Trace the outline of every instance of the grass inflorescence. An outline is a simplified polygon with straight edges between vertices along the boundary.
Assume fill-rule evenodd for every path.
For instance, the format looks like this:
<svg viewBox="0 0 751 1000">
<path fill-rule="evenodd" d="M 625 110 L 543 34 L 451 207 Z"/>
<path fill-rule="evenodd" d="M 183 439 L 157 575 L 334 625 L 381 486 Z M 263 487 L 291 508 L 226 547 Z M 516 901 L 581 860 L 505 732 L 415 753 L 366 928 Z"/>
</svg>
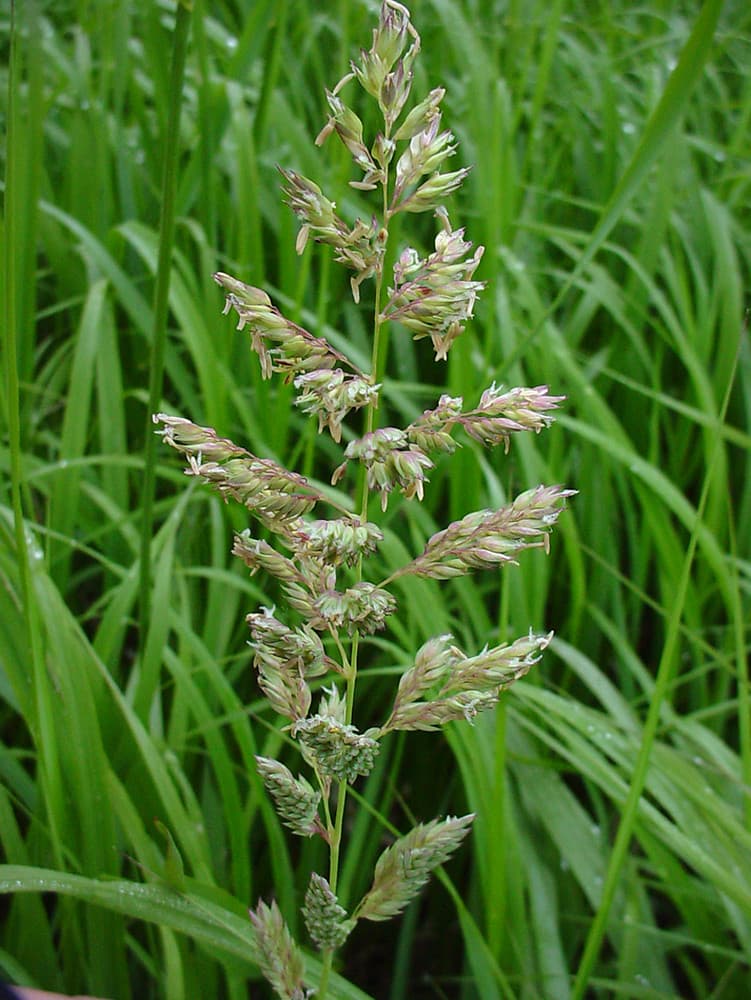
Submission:
<svg viewBox="0 0 751 1000">
<path fill-rule="evenodd" d="M 449 208 L 483 256 L 470 280 L 486 283 L 473 319 L 437 368 L 430 337 L 416 341 L 394 322 L 372 359 L 373 281 L 366 279 L 354 304 L 348 273 L 312 240 L 300 258 L 277 164 L 337 195 L 337 213 L 370 220 L 366 191 L 348 190 L 352 160 L 329 139 L 322 154 L 311 143 L 330 111 L 323 95 L 370 37 L 374 12 L 361 4 L 194 4 L 180 116 L 161 412 L 180 413 L 283 468 L 298 470 L 324 505 L 337 498 L 327 479 L 364 427 L 327 410 L 322 434 L 293 400 L 317 388 L 265 380 L 244 333 L 233 333 L 212 274 L 222 272 L 265 292 L 281 314 L 353 362 L 344 374 L 382 372 L 377 428 L 414 428 L 443 393 L 476 410 L 488 386 L 545 386 L 567 399 L 542 434 L 515 434 L 508 457 L 455 424 L 456 453 L 431 455 L 422 502 L 392 492 L 369 505 L 383 539 L 373 557 L 399 604 L 386 629 L 359 641 L 359 728 L 382 726 L 415 653 L 437 637 L 454 635 L 438 652 L 455 669 L 488 648 L 556 628 L 540 665 L 514 684 L 497 709 L 432 733 L 388 734 L 368 776 L 354 785 L 336 894 L 348 916 L 370 888 L 374 866 L 387 845 L 437 815 L 477 813 L 470 837 L 449 867 L 392 921 L 356 926 L 329 989 L 338 996 L 739 996 L 748 978 L 751 735 L 748 707 L 749 362 L 744 320 L 751 255 L 748 231 L 749 14 L 743 3 L 593 8 L 577 2 L 512 5 L 416 0 L 411 11 L 423 37 L 414 94 L 445 87 L 444 116 L 459 145 L 448 171 L 473 166 Z M 247 613 L 282 602 L 281 588 L 228 552 L 249 524 L 242 509 L 186 478 L 160 447 L 154 449 L 155 494 L 148 617 L 140 615 L 144 456 L 157 269 L 175 17 L 170 5 L 28 5 L 2 22 L 14 49 L 1 81 L 9 124 L 4 154 L 2 459 L 9 488 L 0 498 L 1 876 L 6 898 L 0 967 L 14 981 L 106 996 L 246 996 L 261 961 L 247 906 L 275 905 L 295 941 L 307 941 L 301 914 L 312 870 L 325 876 L 329 849 L 323 837 L 295 838 L 284 826 L 252 760 L 281 761 L 295 781 L 306 775 L 249 670 Z M 536 483 L 569 483 L 580 492 L 556 528 L 551 553 L 527 551 L 512 565 L 441 581 L 399 572 L 435 536 L 473 511 L 500 510 Z M 423 259 L 436 249 L 431 214 L 395 217 L 386 268 L 411 241 Z M 336 490 L 352 490 L 358 514 L 370 469 L 352 454 Z M 323 968 L 314 947 L 302 944 L 304 981 L 317 984 Z M 353 105 L 369 132 L 378 125 L 364 101 Z M 310 904 L 337 913 L 319 882 Z M 398 710 L 422 712 L 420 691 Z"/>
</svg>

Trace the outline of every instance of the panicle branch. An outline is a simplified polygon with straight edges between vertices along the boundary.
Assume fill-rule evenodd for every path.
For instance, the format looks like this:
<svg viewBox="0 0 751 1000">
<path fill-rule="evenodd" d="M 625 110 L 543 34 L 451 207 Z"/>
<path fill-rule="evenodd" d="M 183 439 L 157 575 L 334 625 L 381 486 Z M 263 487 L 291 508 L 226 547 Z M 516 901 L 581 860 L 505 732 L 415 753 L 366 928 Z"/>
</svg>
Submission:
<svg viewBox="0 0 751 1000">
<path fill-rule="evenodd" d="M 430 336 L 438 360 L 445 360 L 452 344 L 463 331 L 466 321 L 472 317 L 477 294 L 484 288 L 485 282 L 472 280 L 474 273 L 481 260 L 484 250 L 481 246 L 469 257 L 473 245 L 463 239 L 465 229 L 451 230 L 445 213 L 440 213 L 445 227 L 436 235 L 434 252 L 422 260 L 412 247 L 403 251 L 394 267 L 394 287 L 389 289 L 389 298 L 382 314 L 382 320 L 396 320 L 411 330 L 415 341 Z"/>
<path fill-rule="evenodd" d="M 263 539 L 253 538 L 248 528 L 235 536 L 232 554 L 241 559 L 250 570 L 252 576 L 260 569 L 277 579 L 287 583 L 292 582 L 305 584 L 304 577 L 294 562 L 285 556 Z"/>
<path fill-rule="evenodd" d="M 264 292 L 222 273 L 216 273 L 213 278 L 227 290 L 225 312 L 234 307 L 239 317 L 238 330 L 248 325 L 251 335 L 251 346 L 259 356 L 263 378 L 269 378 L 274 372 L 283 374 L 287 382 L 291 380 L 299 394 L 295 402 L 304 412 L 318 415 L 320 432 L 326 426 L 337 443 L 341 438 L 342 419 L 352 410 L 368 406 L 376 406 L 380 387 L 364 376 L 344 355 L 337 351 L 323 338 L 316 338 L 303 328 L 285 318 Z M 346 365 L 351 371 L 346 371 L 334 365 Z"/>
<path fill-rule="evenodd" d="M 501 443 L 508 452 L 510 435 L 520 431 L 531 430 L 537 433 L 552 423 L 555 417 L 548 411 L 556 409 L 566 396 L 550 396 L 546 385 L 513 388 L 504 392 L 493 383 L 482 395 L 478 406 L 475 410 L 462 414 L 458 421 L 469 436 L 487 446 L 494 446 Z"/>
<path fill-rule="evenodd" d="M 355 925 L 355 921 L 347 919 L 346 911 L 339 904 L 336 896 L 331 889 L 329 882 L 322 876 L 314 872 L 311 875 L 302 911 L 310 937 L 320 950 L 331 950 L 341 947 Z"/>
<path fill-rule="evenodd" d="M 461 817 L 449 817 L 442 821 L 437 820 L 417 826 L 383 852 L 377 862 L 372 886 L 353 913 L 353 918 L 380 921 L 388 919 L 400 913 L 419 892 L 435 868 L 444 863 L 459 846 L 466 835 L 474 819 L 474 813 Z"/>
<path fill-rule="evenodd" d="M 328 834 L 318 815 L 318 808 L 321 798 L 321 793 L 316 791 L 304 777 L 295 778 L 286 766 L 278 761 L 258 755 L 255 758 L 258 771 L 266 788 L 273 800 L 278 814 L 286 826 L 299 836 L 309 837 L 318 834 L 328 841 Z"/>
<path fill-rule="evenodd" d="M 273 609 L 262 607 L 259 613 L 251 613 L 245 617 L 251 632 L 252 640 L 250 644 L 256 655 L 265 663 L 282 665 L 287 669 L 293 667 L 305 677 L 319 676 L 336 667 L 335 662 L 325 654 L 321 639 L 315 632 L 305 625 L 297 629 L 291 629 L 276 618 Z"/>
<path fill-rule="evenodd" d="M 512 643 L 484 649 L 477 656 L 469 657 L 450 642 L 452 636 L 444 635 L 430 640 L 418 651 L 414 664 L 402 676 L 391 715 L 382 729 L 382 733 L 392 730 L 436 730 L 449 722 L 463 719 L 471 722 L 478 713 L 496 706 L 502 692 L 527 673 L 539 660 L 554 634 L 536 635 L 532 631 Z"/>
<path fill-rule="evenodd" d="M 273 305 L 268 295 L 262 290 L 246 284 L 233 277 L 222 272 L 218 272 L 212 277 L 226 292 L 224 314 L 234 309 L 238 316 L 237 330 L 243 330 L 247 325 L 251 336 L 251 347 L 259 357 L 263 378 L 270 378 L 273 372 L 284 374 L 288 381 L 296 375 L 307 371 L 333 368 L 337 363 L 352 367 L 347 358 L 336 350 L 323 338 L 315 337 L 303 328 L 289 320 Z"/>
<path fill-rule="evenodd" d="M 461 426 L 469 436 L 488 447 L 502 443 L 507 451 L 512 433 L 528 430 L 538 432 L 552 423 L 554 419 L 552 412 L 565 397 L 548 395 L 548 386 L 514 388 L 504 392 L 493 383 L 482 395 L 478 405 L 474 410 L 462 411 L 463 398 L 442 395 L 435 409 L 424 411 L 422 415 L 405 428 L 408 440 L 425 452 L 434 451 L 453 452 L 458 444 L 450 435 L 454 427 Z"/>
<path fill-rule="evenodd" d="M 484 510 L 473 512 L 431 537 L 420 556 L 392 575 L 391 579 L 404 575 L 414 575 L 441 580 L 463 575 L 472 570 L 489 568 L 502 563 L 515 563 L 515 557 L 521 550 L 542 546 L 547 552 L 549 544 L 548 534 L 564 508 L 563 501 L 577 492 L 557 486 L 539 486 L 521 494 L 511 503 L 497 510 Z"/>
<path fill-rule="evenodd" d="M 249 910 L 249 915 L 255 931 L 261 969 L 265 977 L 282 1000 L 305 1000 L 308 995 L 303 982 L 304 965 L 302 956 L 287 927 L 275 901 L 268 905 L 260 901 L 255 910 Z"/>
<path fill-rule="evenodd" d="M 362 282 L 373 275 L 380 269 L 385 248 L 385 235 L 374 217 L 367 223 L 358 218 L 350 228 L 337 214 L 335 203 L 329 200 L 315 183 L 297 172 L 279 167 L 286 184 L 284 191 L 287 202 L 302 224 L 296 243 L 296 251 L 302 254 L 310 235 L 315 241 L 333 246 L 336 260 L 357 273 L 351 280 L 352 293 L 355 302 L 359 302 L 359 288 Z M 360 185 L 366 187 L 375 186 L 368 183 Z M 350 111 L 351 118 L 357 118 Z"/>
<path fill-rule="evenodd" d="M 319 501 L 326 499 L 303 476 L 289 471 L 272 460 L 259 458 L 229 441 L 218 437 L 213 429 L 196 425 L 186 419 L 158 413 L 153 418 L 154 422 L 164 424 L 164 429 L 160 432 L 166 442 L 186 456 L 188 460 L 186 475 L 196 476 L 212 486 L 225 500 L 231 497 L 242 504 L 270 530 L 286 532 Z M 208 453 L 215 460 L 203 461 Z"/>
</svg>

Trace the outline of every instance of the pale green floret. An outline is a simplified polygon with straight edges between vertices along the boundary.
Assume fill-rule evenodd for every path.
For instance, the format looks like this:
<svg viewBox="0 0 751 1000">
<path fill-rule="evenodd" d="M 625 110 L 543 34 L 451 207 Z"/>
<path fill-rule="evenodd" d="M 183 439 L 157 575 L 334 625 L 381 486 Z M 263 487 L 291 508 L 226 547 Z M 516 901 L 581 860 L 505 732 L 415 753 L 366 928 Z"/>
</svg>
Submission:
<svg viewBox="0 0 751 1000">
<path fill-rule="evenodd" d="M 439 133 L 441 114 L 437 112 L 422 130 L 413 135 L 406 150 L 398 160 L 396 166 L 396 179 L 392 201 L 392 211 L 397 206 L 408 189 L 417 183 L 422 176 L 435 172 L 447 158 L 453 155 L 456 150 L 453 134 L 448 130 Z"/>
<path fill-rule="evenodd" d="M 396 143 L 392 140 L 385 137 L 382 133 L 378 133 L 372 147 L 372 153 L 373 157 L 383 169 L 385 173 L 396 151 Z M 364 186 L 357 182 L 350 182 L 351 186 L 360 188 Z"/>
<path fill-rule="evenodd" d="M 292 561 L 279 552 L 264 540 L 253 538 L 248 528 L 235 536 L 232 554 L 238 556 L 250 570 L 252 576 L 260 569 L 279 580 L 301 582 L 301 573 Z"/>
<path fill-rule="evenodd" d="M 347 919 L 346 911 L 340 905 L 327 880 L 316 873 L 312 873 L 302 909 L 306 927 L 311 938 L 319 949 L 323 950 L 340 948 L 355 925 L 355 921 Z"/>
<path fill-rule="evenodd" d="M 255 931 L 260 967 L 265 977 L 282 1000 L 305 1000 L 308 995 L 303 982 L 304 967 L 303 958 L 284 921 L 276 902 L 272 901 L 269 907 L 261 901 L 255 910 L 250 910 L 249 915 Z"/>
<path fill-rule="evenodd" d="M 420 213 L 437 209 L 459 188 L 471 172 L 471 168 L 462 168 L 456 171 L 445 173 L 435 173 L 426 181 L 394 207 L 393 211 L 406 211 L 412 213 Z"/>
<path fill-rule="evenodd" d="M 300 743 L 307 758 L 321 776 L 340 782 L 353 783 L 358 776 L 367 776 L 373 768 L 379 749 L 379 743 L 366 733 L 359 733 L 354 726 L 344 724 L 328 716 L 315 715 L 296 722 L 292 729 L 292 734 Z"/>
<path fill-rule="evenodd" d="M 253 613 L 246 616 L 246 621 L 251 631 L 252 641 L 250 645 L 258 657 L 275 659 L 287 667 L 292 666 L 299 669 L 305 677 L 319 676 L 328 670 L 331 664 L 325 653 L 320 637 L 311 629 L 305 625 L 296 629 L 291 629 L 276 618 L 273 609 L 263 607 L 260 613 Z"/>
<path fill-rule="evenodd" d="M 552 638 L 552 633 L 536 635 L 530 631 L 529 635 L 521 637 L 510 645 L 504 644 L 491 648 L 486 647 L 478 656 L 468 657 L 450 642 L 451 636 L 445 635 L 428 641 L 417 654 L 414 665 L 406 671 L 401 680 L 391 715 L 381 732 L 393 729 L 430 731 L 440 728 L 449 722 L 463 719 L 470 721 L 480 712 L 494 707 L 503 691 L 525 674 L 536 664 Z"/>
<path fill-rule="evenodd" d="M 313 559 L 335 566 L 343 563 L 352 567 L 363 556 L 374 552 L 379 542 L 383 540 L 383 534 L 377 526 L 369 522 L 363 525 L 357 517 L 303 522 L 291 540 L 300 558 Z"/>
<path fill-rule="evenodd" d="M 357 115 L 335 94 L 327 90 L 326 95 L 331 111 L 331 122 L 340 139 L 350 153 L 355 164 L 363 170 L 364 176 L 362 182 L 354 182 L 360 190 L 372 190 L 385 181 L 385 174 L 383 169 L 379 168 L 363 141 L 363 125 Z"/>
<path fill-rule="evenodd" d="M 287 827 L 300 836 L 309 837 L 315 834 L 326 835 L 318 815 L 318 808 L 321 798 L 321 793 L 315 790 L 303 776 L 295 778 L 289 770 L 278 761 L 260 756 L 255 756 L 257 768 L 267 790 L 274 801 L 277 813 Z"/>
<path fill-rule="evenodd" d="M 418 104 L 409 112 L 392 138 L 397 141 L 410 139 L 434 119 L 439 113 L 438 108 L 445 94 L 445 88 L 435 88 Z"/>
<path fill-rule="evenodd" d="M 255 653 L 254 664 L 258 673 L 258 683 L 273 709 L 280 715 L 294 722 L 305 718 L 310 708 L 312 698 L 310 690 L 305 681 L 300 667 L 290 662 L 282 660 L 270 653 L 257 649 Z"/>
<path fill-rule="evenodd" d="M 351 410 L 370 405 L 376 405 L 380 385 L 374 385 L 362 377 L 346 373 L 341 369 L 312 371 L 297 376 L 294 380 L 294 386 L 300 393 L 295 402 L 305 413 L 318 415 L 319 433 L 326 427 L 337 444 L 341 440 L 342 428 L 342 420 Z"/>
<path fill-rule="evenodd" d="M 186 418 L 160 413 L 152 416 L 152 421 L 156 424 L 163 424 L 163 429 L 157 432 L 165 442 L 183 454 L 201 463 L 204 459 L 221 462 L 236 456 L 249 454 L 246 450 L 236 445 L 232 441 L 218 436 L 213 428 L 197 425 Z"/>
<path fill-rule="evenodd" d="M 343 725 L 346 724 L 347 706 L 346 699 L 336 685 L 332 684 L 331 686 L 323 689 L 319 704 L 319 709 L 317 714 L 321 717 L 327 718 Z"/>
<path fill-rule="evenodd" d="M 350 635 L 357 631 L 368 635 L 384 627 L 386 617 L 394 612 L 396 605 L 395 599 L 386 591 L 368 582 L 359 582 L 343 592 L 330 590 L 320 595 L 313 603 L 314 614 L 309 623 L 315 629 L 330 629 L 337 630 L 344 628 Z"/>
<path fill-rule="evenodd" d="M 388 919 L 401 912 L 423 887 L 434 869 L 445 862 L 458 847 L 469 831 L 474 814 L 461 817 L 449 817 L 443 821 L 435 821 L 419 825 L 384 851 L 377 862 L 372 886 L 353 914 L 353 918 L 380 921 Z"/>
</svg>

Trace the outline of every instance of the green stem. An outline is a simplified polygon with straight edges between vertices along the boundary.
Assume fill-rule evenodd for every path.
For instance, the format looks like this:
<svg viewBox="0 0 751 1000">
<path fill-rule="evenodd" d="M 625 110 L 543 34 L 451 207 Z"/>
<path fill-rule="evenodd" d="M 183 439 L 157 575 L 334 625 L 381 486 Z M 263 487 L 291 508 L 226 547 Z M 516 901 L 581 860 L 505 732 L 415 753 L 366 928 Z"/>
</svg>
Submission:
<svg viewBox="0 0 751 1000">
<path fill-rule="evenodd" d="M 156 438 L 153 432 L 152 414 L 158 410 L 162 394 L 170 277 L 175 225 L 175 201 L 179 156 L 179 128 L 186 57 L 192 5 L 183 0 L 177 4 L 170 83 L 170 100 L 164 151 L 159 248 L 154 299 L 149 391 L 144 452 L 144 479 L 142 497 L 142 523 L 140 577 L 140 611 L 141 643 L 144 647 L 151 615 L 150 601 L 151 589 L 151 543 L 153 532 L 156 448 Z M 136 710 L 143 718 L 147 712 L 156 678 L 141 675 L 134 702 Z"/>
<path fill-rule="evenodd" d="M 371 382 L 375 385 L 379 380 L 379 357 L 383 322 L 381 316 L 381 302 L 383 283 L 383 268 L 388 242 L 388 179 L 383 183 L 383 255 L 375 279 L 375 291 L 372 356 L 371 363 Z M 341 844 L 348 787 L 346 782 L 340 782 L 338 789 L 337 807 L 329 861 L 329 884 L 333 893 L 337 893 Z M 359 648 L 359 632 L 355 631 L 352 637 L 347 677 L 345 721 L 348 725 L 352 723 Z M 333 959 L 333 950 L 323 953 L 323 967 L 317 995 L 318 1000 L 325 1000 Z M 368 519 L 369 494 L 366 470 L 363 470 L 360 515 L 362 523 L 366 523 Z M 371 433 L 375 427 L 375 405 L 371 403 L 367 407 L 365 417 L 365 433 Z M 362 578 L 362 559 L 359 559 L 356 574 L 358 583 Z"/>
<path fill-rule="evenodd" d="M 322 964 L 322 970 L 318 989 L 316 993 L 317 1000 L 325 1000 L 327 992 L 329 979 L 332 967 L 333 957 L 333 950 L 328 950 L 323 953 Z"/>
</svg>

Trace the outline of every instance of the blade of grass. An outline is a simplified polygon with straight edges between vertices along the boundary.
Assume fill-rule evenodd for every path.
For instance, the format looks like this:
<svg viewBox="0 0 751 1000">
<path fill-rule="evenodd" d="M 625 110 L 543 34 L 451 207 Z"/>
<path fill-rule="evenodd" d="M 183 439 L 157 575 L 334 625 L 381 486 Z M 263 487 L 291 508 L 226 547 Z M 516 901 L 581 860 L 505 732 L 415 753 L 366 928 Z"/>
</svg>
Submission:
<svg viewBox="0 0 751 1000">
<path fill-rule="evenodd" d="M 691 572 L 699 537 L 699 529 L 708 500 L 715 464 L 722 453 L 722 438 L 718 432 L 710 461 L 706 471 L 693 529 L 690 536 L 673 605 L 668 616 L 666 635 L 655 684 L 630 785 L 609 862 L 600 903 L 589 931 L 572 990 L 572 1000 L 580 1000 L 584 995 L 605 934 L 608 919 L 637 819 L 639 804 L 646 780 L 653 748 L 658 730 L 663 703 L 669 700 L 671 686 L 676 667 L 681 624 Z M 721 407 L 718 429 L 723 424 L 727 413 L 733 382 L 732 376 Z"/>
<path fill-rule="evenodd" d="M 40 783 L 45 793 L 44 797 L 49 806 L 47 817 L 54 830 L 53 843 L 58 846 L 63 842 L 55 825 L 63 810 L 65 786 L 56 751 L 54 695 L 45 671 L 41 621 L 32 578 L 32 558 L 39 562 L 43 557 L 33 536 L 27 534 L 23 496 L 25 481 L 21 436 L 17 330 L 17 276 L 15 265 L 15 249 L 19 208 L 18 173 L 22 162 L 16 139 L 21 88 L 18 50 L 20 27 L 12 3 L 10 34 L 11 47 L 8 80 L 8 118 L 4 234 L 5 321 L 4 325 L 6 402 L 11 474 L 11 498 L 13 513 L 16 557 L 23 620 L 26 632 L 29 666 L 28 673 L 20 664 L 11 666 L 10 675 L 25 721 L 42 753 L 40 764 Z M 55 850 L 54 858 L 59 864 L 60 854 Z"/>
<path fill-rule="evenodd" d="M 35 610 L 31 605 L 32 593 L 27 540 L 25 531 L 22 493 L 24 485 L 20 420 L 20 397 L 18 371 L 16 259 L 18 197 L 16 185 L 20 166 L 20 153 L 16 139 L 19 111 L 18 107 L 21 84 L 19 77 L 19 29 L 14 1 L 11 5 L 10 44 L 7 103 L 8 111 L 6 169 L 4 200 L 4 326 L 3 333 L 4 347 L 5 415 L 8 431 L 11 483 L 11 500 L 25 624 L 31 655 L 32 673 L 37 674 L 41 656 Z M 25 672 L 13 670 L 11 676 L 18 704 L 26 705 L 30 691 L 30 678 Z"/>
<path fill-rule="evenodd" d="M 255 966 L 257 951 L 251 923 L 236 913 L 207 900 L 198 891 L 179 893 L 166 885 L 144 884 L 123 880 L 103 881 L 46 869 L 12 865 L 0 865 L 0 894 L 23 892 L 54 893 L 70 896 L 123 915 L 173 929 L 192 938 L 211 954 L 218 954 L 242 963 L 247 967 Z M 338 976 L 332 975 L 332 996 L 346 1000 L 373 1000 L 367 994 Z M 321 961 L 305 954 L 306 980 L 316 983 L 321 975 Z"/>
<path fill-rule="evenodd" d="M 638 145 L 605 207 L 577 263 L 536 325 L 513 352 L 504 359 L 503 370 L 510 368 L 529 347 L 529 342 L 541 332 L 546 321 L 558 309 L 623 215 L 627 207 L 680 121 L 710 53 L 718 20 L 723 6 L 723 0 L 707 0 L 701 10 L 674 70 L 657 105 L 649 117 Z"/>
<path fill-rule="evenodd" d="M 92 285 L 87 296 L 77 333 L 60 444 L 60 459 L 62 464 L 83 456 L 86 450 L 88 431 L 91 424 L 90 410 L 95 364 L 99 349 L 99 332 L 105 330 L 104 311 L 106 307 L 107 283 L 101 279 Z M 48 525 L 66 537 L 73 537 L 78 518 L 78 499 L 80 495 L 80 469 L 74 465 L 56 477 L 50 499 Z M 65 590 L 70 572 L 71 551 L 69 547 L 58 544 L 52 548 L 50 560 L 61 589 Z"/>
<path fill-rule="evenodd" d="M 169 111 L 163 151 L 162 204 L 160 222 L 159 257 L 154 297 L 153 331 L 151 349 L 149 390 L 144 451 L 144 480 L 142 494 L 142 523 L 140 577 L 140 614 L 141 636 L 147 636 L 151 615 L 151 545 L 153 530 L 156 446 L 156 439 L 151 421 L 152 414 L 158 410 L 162 394 L 169 288 L 175 224 L 175 197 L 180 150 L 179 127 L 192 6 L 187 0 L 180 0 L 177 5 L 173 44 L 169 92 Z M 139 685 L 135 693 L 134 705 L 143 719 L 148 712 L 150 691 L 148 686 Z"/>
</svg>

